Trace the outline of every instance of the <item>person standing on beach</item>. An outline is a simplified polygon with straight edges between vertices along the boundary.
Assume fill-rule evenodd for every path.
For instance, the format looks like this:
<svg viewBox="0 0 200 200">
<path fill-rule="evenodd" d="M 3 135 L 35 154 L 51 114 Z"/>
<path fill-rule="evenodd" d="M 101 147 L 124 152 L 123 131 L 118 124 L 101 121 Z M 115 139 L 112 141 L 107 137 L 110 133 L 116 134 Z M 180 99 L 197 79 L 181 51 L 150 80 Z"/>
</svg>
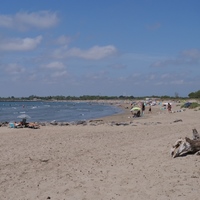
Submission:
<svg viewBox="0 0 200 200">
<path fill-rule="evenodd" d="M 142 109 L 142 115 L 144 115 L 145 108 L 145 104 L 146 103 L 142 102 L 142 107 L 141 105 Z"/>
<path fill-rule="evenodd" d="M 149 105 L 149 113 L 151 113 L 151 105 Z"/>
</svg>

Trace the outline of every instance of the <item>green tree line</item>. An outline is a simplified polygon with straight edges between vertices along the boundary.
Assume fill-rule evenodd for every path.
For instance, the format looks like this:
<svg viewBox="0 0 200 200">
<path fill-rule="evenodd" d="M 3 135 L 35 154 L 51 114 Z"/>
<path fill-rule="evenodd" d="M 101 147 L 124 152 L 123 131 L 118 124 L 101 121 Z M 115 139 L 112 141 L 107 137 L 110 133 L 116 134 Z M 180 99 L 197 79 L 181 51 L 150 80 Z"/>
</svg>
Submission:
<svg viewBox="0 0 200 200">
<path fill-rule="evenodd" d="M 0 101 L 33 101 L 37 100 L 46 101 L 51 101 L 55 100 L 60 101 L 85 100 L 125 100 L 130 100 L 139 99 L 150 98 L 169 99 L 187 99 L 183 97 L 182 98 L 178 96 L 178 93 L 176 92 L 174 97 L 165 95 L 166 96 L 154 96 L 156 95 L 148 96 L 139 97 L 129 96 L 122 96 L 124 95 L 118 96 L 109 96 L 91 95 L 85 95 L 77 97 L 75 96 L 65 96 L 61 95 L 53 96 L 46 96 L 44 97 L 40 96 L 32 95 L 28 97 L 13 97 L 15 96 L 7 97 L 0 97 Z M 189 93 L 188 96 L 190 98 L 200 98 L 200 90 L 197 90 L 199 91 Z"/>
</svg>

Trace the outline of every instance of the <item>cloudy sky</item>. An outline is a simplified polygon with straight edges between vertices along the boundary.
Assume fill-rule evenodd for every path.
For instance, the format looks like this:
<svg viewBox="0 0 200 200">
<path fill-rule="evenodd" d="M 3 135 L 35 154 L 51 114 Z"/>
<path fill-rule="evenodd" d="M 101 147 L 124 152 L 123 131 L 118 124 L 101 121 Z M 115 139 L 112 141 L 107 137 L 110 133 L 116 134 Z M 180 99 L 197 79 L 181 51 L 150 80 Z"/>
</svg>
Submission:
<svg viewBox="0 0 200 200">
<path fill-rule="evenodd" d="M 200 89 L 200 0 L 194 0 L 18 0 L 2 0 L 0 8 L 0 97 L 14 96 L 19 97 L 26 97 L 32 95 L 42 96 L 57 95 L 71 96 L 94 95 L 118 96 L 123 95 L 131 96 L 162 95 L 171 95 L 188 96 L 189 93 Z"/>
</svg>

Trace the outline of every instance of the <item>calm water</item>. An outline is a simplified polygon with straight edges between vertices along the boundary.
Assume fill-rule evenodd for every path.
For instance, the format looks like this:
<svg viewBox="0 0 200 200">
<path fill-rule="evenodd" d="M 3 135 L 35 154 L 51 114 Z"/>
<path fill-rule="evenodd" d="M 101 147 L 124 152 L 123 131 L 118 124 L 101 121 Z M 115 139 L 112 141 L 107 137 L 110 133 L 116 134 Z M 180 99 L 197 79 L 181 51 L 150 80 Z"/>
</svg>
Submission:
<svg viewBox="0 0 200 200">
<path fill-rule="evenodd" d="M 110 105 L 104 104 L 93 103 L 81 102 L 32 102 L 0 102 L 0 122 L 21 121 L 18 117 L 19 115 L 26 114 L 32 117 L 26 121 L 41 122 L 49 122 L 53 120 L 60 122 L 69 122 L 81 120 L 86 120 L 93 119 L 110 115 L 122 112 L 121 108 L 114 107 Z"/>
</svg>

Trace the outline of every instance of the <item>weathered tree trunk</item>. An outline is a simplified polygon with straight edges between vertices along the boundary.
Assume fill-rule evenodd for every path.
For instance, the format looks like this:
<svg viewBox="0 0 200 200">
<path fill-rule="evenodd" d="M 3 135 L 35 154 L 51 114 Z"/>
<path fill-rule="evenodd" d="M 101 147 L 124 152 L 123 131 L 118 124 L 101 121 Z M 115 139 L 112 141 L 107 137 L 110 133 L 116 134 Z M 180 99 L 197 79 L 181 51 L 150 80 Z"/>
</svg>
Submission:
<svg viewBox="0 0 200 200">
<path fill-rule="evenodd" d="M 172 145 L 171 152 L 171 156 L 174 158 L 180 156 L 187 155 L 185 154 L 192 153 L 198 155 L 200 155 L 200 136 L 195 128 L 194 130 L 193 128 L 193 140 L 192 140 L 189 138 L 185 137 L 184 139 L 182 138 L 177 140 L 173 146 Z"/>
<path fill-rule="evenodd" d="M 187 138 L 185 138 L 188 143 L 190 144 L 191 148 L 191 153 L 195 153 L 199 151 L 200 151 L 200 140 L 192 140 L 186 137 Z"/>
</svg>

